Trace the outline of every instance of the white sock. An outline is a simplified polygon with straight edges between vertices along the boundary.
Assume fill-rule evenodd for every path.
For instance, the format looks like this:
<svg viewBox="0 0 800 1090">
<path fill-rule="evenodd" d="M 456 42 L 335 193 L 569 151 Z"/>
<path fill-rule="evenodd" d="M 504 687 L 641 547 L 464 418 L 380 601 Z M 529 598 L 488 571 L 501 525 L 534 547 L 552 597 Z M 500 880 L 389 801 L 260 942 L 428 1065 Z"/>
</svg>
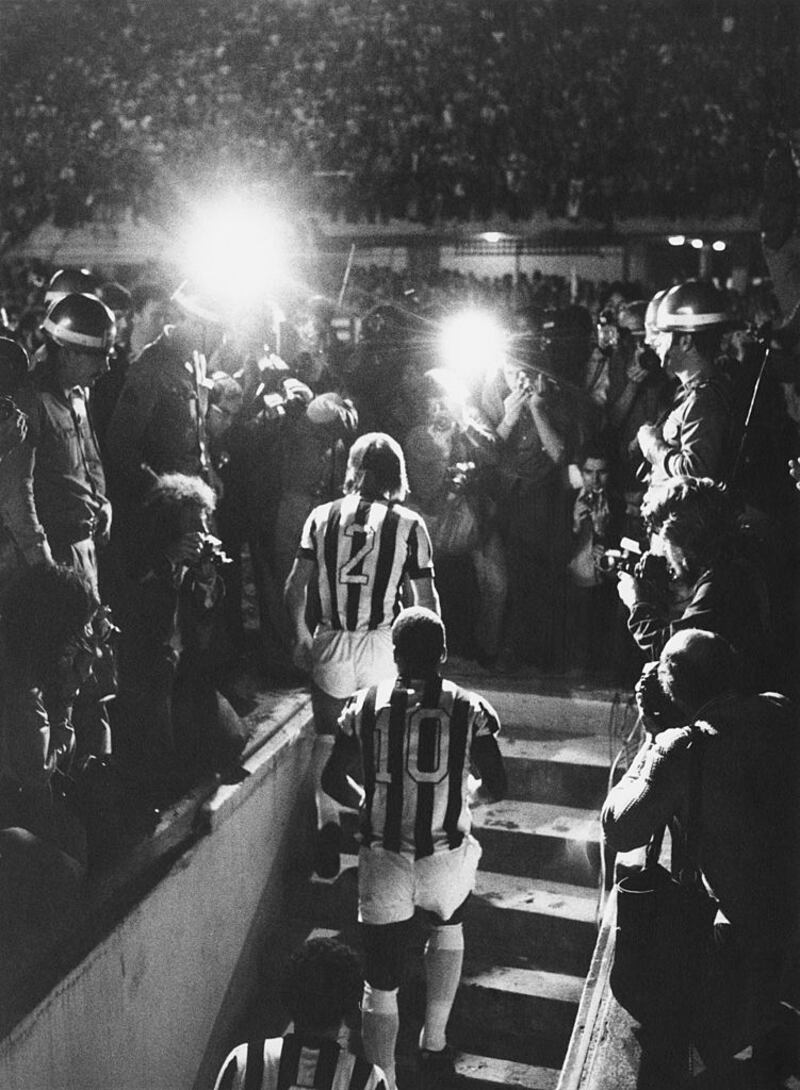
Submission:
<svg viewBox="0 0 800 1090">
<path fill-rule="evenodd" d="M 375 989 L 365 982 L 363 992 L 361 1009 L 362 1015 L 362 1038 L 365 1056 L 370 1062 L 379 1066 L 386 1076 L 389 1090 L 396 1090 L 395 1050 L 399 1027 L 399 1018 L 397 996 L 397 989 L 386 991 Z"/>
<path fill-rule="evenodd" d="M 423 1028 L 420 1037 L 420 1047 L 432 1051 L 440 1051 L 446 1047 L 446 1028 L 461 977 L 464 953 L 463 927 L 460 923 L 434 929 L 425 947 L 424 962 L 426 981 L 426 1010 Z"/>
<path fill-rule="evenodd" d="M 311 762 L 311 771 L 315 788 L 315 799 L 317 814 L 317 826 L 319 830 L 327 823 L 340 824 L 339 806 L 332 798 L 323 791 L 320 785 L 321 775 L 334 746 L 334 735 L 316 735 L 314 743 Z"/>
</svg>

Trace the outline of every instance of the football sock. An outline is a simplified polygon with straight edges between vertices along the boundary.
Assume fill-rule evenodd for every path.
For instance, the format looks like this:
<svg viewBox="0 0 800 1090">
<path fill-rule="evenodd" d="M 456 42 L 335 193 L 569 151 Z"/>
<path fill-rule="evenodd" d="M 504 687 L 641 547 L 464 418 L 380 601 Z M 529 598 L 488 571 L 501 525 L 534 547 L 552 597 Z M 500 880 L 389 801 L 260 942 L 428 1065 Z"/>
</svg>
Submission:
<svg viewBox="0 0 800 1090">
<path fill-rule="evenodd" d="M 366 1058 L 372 1063 L 381 1067 L 388 1081 L 388 1090 L 396 1090 L 395 1050 L 399 1027 L 399 1018 L 397 996 L 398 990 L 386 991 L 373 988 L 365 981 L 362 999 L 362 1039 Z"/>
<path fill-rule="evenodd" d="M 463 927 L 461 923 L 434 928 L 425 948 L 424 963 L 426 979 L 426 1009 L 424 1023 L 420 1038 L 420 1047 L 432 1051 L 440 1051 L 446 1047 L 446 1028 L 461 976 L 464 953 Z"/>
<path fill-rule="evenodd" d="M 318 830 L 328 823 L 340 824 L 339 805 L 321 789 L 320 783 L 322 772 L 333 749 L 334 743 L 334 735 L 316 735 L 314 743 L 311 764 L 311 771 L 314 778 Z"/>
</svg>

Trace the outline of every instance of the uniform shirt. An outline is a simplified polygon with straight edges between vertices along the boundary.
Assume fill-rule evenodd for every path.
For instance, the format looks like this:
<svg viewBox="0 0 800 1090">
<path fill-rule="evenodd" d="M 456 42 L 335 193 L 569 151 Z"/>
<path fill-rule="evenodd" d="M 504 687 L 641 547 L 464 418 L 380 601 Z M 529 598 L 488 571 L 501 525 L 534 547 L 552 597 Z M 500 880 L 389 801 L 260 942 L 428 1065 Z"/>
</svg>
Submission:
<svg viewBox="0 0 800 1090">
<path fill-rule="evenodd" d="M 32 474 L 35 509 L 49 539 L 55 542 L 69 544 L 92 536 L 98 516 L 108 507 L 104 473 L 96 440 L 88 413 L 85 391 L 77 387 L 65 394 L 57 385 L 53 371 L 47 364 L 41 364 L 33 374 L 36 392 L 32 404 L 25 407 L 29 417 L 27 444 L 34 452 Z"/>
<path fill-rule="evenodd" d="M 343 734 L 356 738 L 360 747 L 365 800 L 362 808 L 361 835 L 363 846 L 377 846 L 418 859 L 458 847 L 471 827 L 467 779 L 474 759 L 472 748 L 476 738 L 498 735 L 500 724 L 495 710 L 481 697 L 439 677 L 420 688 L 405 687 L 402 682 L 389 679 L 353 695 L 342 714 L 339 724 Z"/>
<path fill-rule="evenodd" d="M 318 1040 L 305 1042 L 293 1033 L 281 1038 L 266 1039 L 240 1045 L 229 1054 L 217 1079 L 214 1090 L 291 1090 L 296 1087 L 312 1090 L 386 1090 L 386 1081 L 381 1069 L 346 1051 L 334 1040 Z"/>
<path fill-rule="evenodd" d="M 305 522 L 297 555 L 314 561 L 317 565 L 323 629 L 365 631 L 390 626 L 394 617 L 401 582 L 406 575 L 413 579 L 433 575 L 432 550 L 429 534 L 421 517 L 410 509 L 393 502 L 364 500 L 357 494 L 352 494 L 314 508 Z"/>
<path fill-rule="evenodd" d="M 696 378 L 681 386 L 676 395 L 673 407 L 663 424 L 662 439 L 669 449 L 660 463 L 654 466 L 650 476 L 650 486 L 658 485 L 675 476 L 708 477 L 717 481 L 724 480 L 731 437 L 732 417 L 731 395 L 724 378 Z"/>
</svg>

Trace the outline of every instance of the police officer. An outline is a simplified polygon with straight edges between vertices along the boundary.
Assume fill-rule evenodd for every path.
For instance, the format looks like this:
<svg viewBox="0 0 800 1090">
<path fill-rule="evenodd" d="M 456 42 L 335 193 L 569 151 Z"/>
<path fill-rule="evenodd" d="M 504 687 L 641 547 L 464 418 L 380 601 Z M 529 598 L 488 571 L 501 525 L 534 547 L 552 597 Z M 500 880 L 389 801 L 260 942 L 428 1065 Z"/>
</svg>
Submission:
<svg viewBox="0 0 800 1090">
<path fill-rule="evenodd" d="M 689 280 L 670 289 L 659 302 L 655 316 L 655 348 L 665 374 L 680 383 L 664 422 L 642 424 L 637 431 L 638 444 L 648 467 L 650 488 L 677 476 L 704 477 L 722 482 L 726 476 L 732 418 L 731 395 L 725 380 L 716 370 L 715 362 L 719 354 L 722 335 L 730 324 L 724 297 L 711 283 Z"/>
<path fill-rule="evenodd" d="M 114 316 L 98 298 L 84 293 L 69 293 L 53 304 L 48 311 L 42 326 L 45 341 L 32 376 L 33 392 L 30 406 L 26 406 L 29 422 L 27 440 L 34 452 L 29 483 L 33 501 L 31 509 L 42 523 L 53 559 L 85 573 L 96 593 L 98 584 L 96 544 L 106 544 L 111 527 L 111 506 L 106 496 L 105 477 L 88 409 L 89 390 L 106 371 L 115 336 Z"/>
</svg>

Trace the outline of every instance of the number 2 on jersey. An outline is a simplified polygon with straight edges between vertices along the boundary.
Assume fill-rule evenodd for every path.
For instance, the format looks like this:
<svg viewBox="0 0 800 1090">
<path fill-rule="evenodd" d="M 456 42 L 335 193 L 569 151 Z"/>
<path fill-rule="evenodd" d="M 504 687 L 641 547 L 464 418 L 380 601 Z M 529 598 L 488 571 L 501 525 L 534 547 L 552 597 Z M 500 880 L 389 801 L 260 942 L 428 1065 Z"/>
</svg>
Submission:
<svg viewBox="0 0 800 1090">
<path fill-rule="evenodd" d="M 369 575 L 354 571 L 370 553 L 374 546 L 375 531 L 372 527 L 355 524 L 351 524 L 344 527 L 343 532 L 346 537 L 351 538 L 358 534 L 363 534 L 365 538 L 364 543 L 351 558 L 342 565 L 339 570 L 339 583 L 344 584 L 358 584 L 362 585 L 369 582 Z"/>
</svg>

